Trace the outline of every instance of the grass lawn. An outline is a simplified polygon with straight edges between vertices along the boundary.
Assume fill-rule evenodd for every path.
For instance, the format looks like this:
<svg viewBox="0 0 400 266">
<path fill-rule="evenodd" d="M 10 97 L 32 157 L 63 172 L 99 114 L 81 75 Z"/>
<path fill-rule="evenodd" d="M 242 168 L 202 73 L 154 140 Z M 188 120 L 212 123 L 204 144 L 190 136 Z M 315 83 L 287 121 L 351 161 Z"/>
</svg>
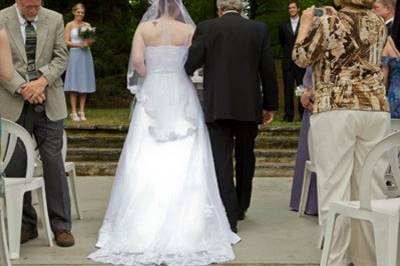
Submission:
<svg viewBox="0 0 400 266">
<path fill-rule="evenodd" d="M 86 116 L 88 120 L 85 122 L 73 122 L 70 118 L 66 119 L 65 123 L 67 126 L 78 125 L 86 127 L 87 126 L 122 126 L 129 125 L 129 108 L 109 108 L 105 109 L 101 108 L 86 108 Z M 294 123 L 282 122 L 283 112 L 278 112 L 274 120 L 270 126 L 273 127 L 299 127 L 301 123 L 297 118 Z"/>
</svg>

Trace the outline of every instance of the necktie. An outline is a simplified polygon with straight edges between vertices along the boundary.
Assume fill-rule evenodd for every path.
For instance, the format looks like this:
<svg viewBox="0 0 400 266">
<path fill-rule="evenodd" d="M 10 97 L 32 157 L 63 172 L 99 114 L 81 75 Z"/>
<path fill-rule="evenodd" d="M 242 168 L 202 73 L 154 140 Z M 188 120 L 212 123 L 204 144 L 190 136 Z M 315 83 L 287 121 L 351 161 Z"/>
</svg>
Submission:
<svg viewBox="0 0 400 266">
<path fill-rule="evenodd" d="M 36 31 L 31 21 L 27 21 L 27 26 L 26 24 L 25 31 L 26 37 L 25 46 L 27 58 L 27 72 L 29 80 L 30 81 L 38 79 L 39 76 L 37 71 L 35 62 L 36 58 L 36 52 L 37 38 Z"/>
</svg>

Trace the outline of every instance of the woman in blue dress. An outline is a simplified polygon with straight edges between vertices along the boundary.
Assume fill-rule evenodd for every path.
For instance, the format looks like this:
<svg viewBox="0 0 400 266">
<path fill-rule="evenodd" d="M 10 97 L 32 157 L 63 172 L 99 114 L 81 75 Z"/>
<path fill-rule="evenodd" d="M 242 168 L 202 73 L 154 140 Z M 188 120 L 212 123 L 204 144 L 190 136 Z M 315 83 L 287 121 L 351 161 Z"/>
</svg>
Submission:
<svg viewBox="0 0 400 266">
<path fill-rule="evenodd" d="M 389 102 L 390 106 L 391 118 L 400 119 L 400 53 L 397 49 L 391 37 L 389 37 L 385 48 L 383 54 L 383 69 L 385 76 L 385 80 L 387 88 L 387 95 Z"/>
<path fill-rule="evenodd" d="M 90 26 L 88 23 L 83 21 L 85 14 L 85 9 L 84 5 L 79 3 L 74 6 L 72 10 L 75 19 L 67 24 L 65 30 L 65 41 L 70 51 L 70 58 L 66 74 L 64 88 L 65 92 L 69 92 L 71 111 L 70 118 L 74 121 L 86 121 L 85 110 L 86 99 L 88 93 L 92 93 L 96 91 L 94 68 L 90 47 L 92 40 L 88 39 L 82 39 L 79 35 L 80 28 L 83 26 Z M 77 107 L 78 95 L 79 97 L 79 112 L 77 112 Z"/>
<path fill-rule="evenodd" d="M 290 203 L 290 209 L 294 211 L 298 211 L 302 189 L 305 164 L 306 161 L 309 160 L 308 139 L 308 135 L 310 124 L 310 117 L 312 110 L 312 102 L 309 100 L 312 98 L 313 90 L 312 71 L 311 67 L 308 67 L 304 76 L 303 81 L 303 86 L 305 89 L 304 93 L 302 96 L 301 103 L 303 104 L 304 110 L 301 127 L 297 152 L 294 176 L 293 179 L 292 189 Z M 316 177 L 313 172 L 311 179 L 309 194 L 305 210 L 305 213 L 309 215 L 318 215 L 317 190 L 316 181 Z"/>
</svg>

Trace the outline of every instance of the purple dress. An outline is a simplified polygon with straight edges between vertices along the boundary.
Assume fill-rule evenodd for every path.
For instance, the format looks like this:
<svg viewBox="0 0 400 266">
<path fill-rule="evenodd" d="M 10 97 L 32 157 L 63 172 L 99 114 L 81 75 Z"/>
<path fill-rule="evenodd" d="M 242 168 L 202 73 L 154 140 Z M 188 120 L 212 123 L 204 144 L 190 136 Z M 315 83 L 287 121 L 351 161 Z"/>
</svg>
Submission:
<svg viewBox="0 0 400 266">
<path fill-rule="evenodd" d="M 308 133 L 310 125 L 310 118 L 311 112 L 305 109 L 302 120 L 299 139 L 294 175 L 291 194 L 290 205 L 290 210 L 298 211 L 300 202 L 300 198 L 302 189 L 305 164 L 306 161 L 309 160 L 308 143 Z M 318 215 L 317 189 L 316 182 L 316 176 L 313 172 L 311 179 L 310 185 L 309 194 L 306 207 L 305 212 L 310 215 Z M 309 88 L 313 88 L 312 81 L 312 72 L 310 66 L 307 70 L 303 79 L 303 86 Z"/>
</svg>

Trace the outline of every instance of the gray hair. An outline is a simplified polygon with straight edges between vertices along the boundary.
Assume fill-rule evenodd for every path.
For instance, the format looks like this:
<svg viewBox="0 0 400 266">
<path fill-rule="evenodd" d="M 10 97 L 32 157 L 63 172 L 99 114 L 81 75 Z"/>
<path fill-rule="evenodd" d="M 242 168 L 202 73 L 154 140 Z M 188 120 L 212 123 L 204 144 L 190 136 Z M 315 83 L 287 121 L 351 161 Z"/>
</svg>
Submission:
<svg viewBox="0 0 400 266">
<path fill-rule="evenodd" d="M 235 10 L 241 12 L 243 9 L 244 5 L 242 0 L 217 0 L 217 7 L 220 9 L 224 11 L 231 10 Z"/>
<path fill-rule="evenodd" d="M 393 10 L 395 10 L 396 6 L 396 0 L 378 0 L 375 2 L 378 2 L 387 7 Z"/>
</svg>

